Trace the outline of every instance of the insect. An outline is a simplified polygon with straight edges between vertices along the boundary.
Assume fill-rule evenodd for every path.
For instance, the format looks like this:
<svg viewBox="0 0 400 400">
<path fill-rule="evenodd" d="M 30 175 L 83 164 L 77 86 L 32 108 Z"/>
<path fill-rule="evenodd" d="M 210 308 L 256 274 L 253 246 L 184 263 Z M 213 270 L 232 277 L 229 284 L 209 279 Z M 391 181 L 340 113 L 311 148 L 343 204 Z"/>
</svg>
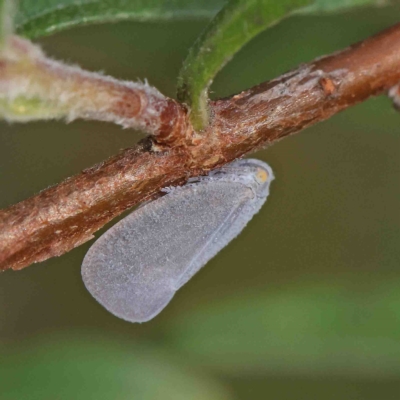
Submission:
<svg viewBox="0 0 400 400">
<path fill-rule="evenodd" d="M 143 205 L 111 228 L 92 245 L 85 257 L 82 266 L 82 275 L 85 286 L 97 301 L 113 314 L 130 322 L 145 322 L 156 316 L 170 301 L 177 290 L 181 287 L 213 257 L 243 230 L 246 225 L 260 209 L 268 197 L 270 184 L 274 177 L 271 168 L 264 162 L 253 159 L 244 159 L 235 161 L 217 170 L 211 171 L 207 176 L 191 179 L 185 186 L 165 189 L 166 195 Z"/>
</svg>

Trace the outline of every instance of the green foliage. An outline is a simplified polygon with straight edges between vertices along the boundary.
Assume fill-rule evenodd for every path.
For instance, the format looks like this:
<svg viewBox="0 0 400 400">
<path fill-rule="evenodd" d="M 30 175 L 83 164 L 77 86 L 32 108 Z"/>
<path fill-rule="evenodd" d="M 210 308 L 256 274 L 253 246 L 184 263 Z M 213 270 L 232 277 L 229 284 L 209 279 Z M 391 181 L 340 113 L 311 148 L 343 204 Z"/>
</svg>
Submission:
<svg viewBox="0 0 400 400">
<path fill-rule="evenodd" d="M 314 0 L 313 4 L 310 5 L 298 11 L 298 13 L 303 14 L 327 13 L 344 11 L 355 7 L 368 6 L 381 6 L 393 4 L 398 4 L 398 0 Z"/>
<path fill-rule="evenodd" d="M 1 349 L 2 359 L 0 366 L 2 400 L 26 399 L 35 400 L 70 400 L 76 398 L 88 400 L 129 400 L 133 399 L 148 400 L 158 399 L 169 400 L 226 400 L 230 398 L 225 390 L 213 380 L 196 376 L 172 364 L 168 356 L 162 356 L 154 349 L 150 349 L 143 345 L 137 346 L 128 341 L 120 344 L 105 340 L 82 336 L 66 336 L 49 339 L 13 349 Z"/>
<path fill-rule="evenodd" d="M 283 18 L 295 12 L 305 14 L 337 11 L 363 5 L 382 4 L 382 0 L 231 0 L 215 17 L 195 43 L 185 61 L 178 80 L 178 99 L 190 106 L 192 123 L 196 129 L 202 130 L 208 123 L 208 89 L 217 73 L 233 56 L 241 48 L 256 35 Z M 16 20 L 16 28 L 21 35 L 33 38 L 61 30 L 74 25 L 82 25 L 93 22 L 113 22 L 121 20 L 167 20 L 179 18 L 190 18 L 212 17 L 221 7 L 224 1 L 190 0 L 177 0 L 173 2 L 165 0 L 95 0 L 90 2 L 83 0 L 21 0 Z"/>
<path fill-rule="evenodd" d="M 16 23 L 18 32 L 25 37 L 35 38 L 68 28 L 72 26 L 83 25 L 94 22 L 114 22 L 124 20 L 143 21 L 181 19 L 188 18 L 210 18 L 220 9 L 224 2 L 223 0 L 176 0 L 172 1 L 166 0 L 94 0 L 90 1 L 82 0 L 20 0 Z"/>
<path fill-rule="evenodd" d="M 191 119 L 195 128 L 201 130 L 208 124 L 208 112 L 207 108 L 208 96 L 208 89 L 217 73 L 233 56 L 240 49 L 255 36 L 273 24 L 297 11 L 303 14 L 338 11 L 357 6 L 371 4 L 382 4 L 380 0 L 279 0 L 231 0 L 217 15 L 208 26 L 192 47 L 185 61 L 178 79 L 178 99 L 189 105 L 191 112 Z"/>
<path fill-rule="evenodd" d="M 195 129 L 202 129 L 208 124 L 208 112 L 207 108 L 208 94 L 208 89 L 217 73 L 233 56 L 238 50 L 259 33 L 300 7 L 310 4 L 312 0 L 282 0 L 278 2 L 274 0 L 231 0 L 217 15 L 198 39 L 190 50 L 189 54 L 185 61 L 178 79 L 178 99 L 187 104 L 191 110 L 191 119 Z"/>
<path fill-rule="evenodd" d="M 321 284 L 299 285 L 276 292 L 270 291 L 238 296 L 233 299 L 225 299 L 219 303 L 213 302 L 180 318 L 169 327 L 172 341 L 177 349 L 187 357 L 202 365 L 206 365 L 220 372 L 237 375 L 245 373 L 278 373 L 321 374 L 326 375 L 339 373 L 366 377 L 389 376 L 398 376 L 400 372 L 400 289 L 399 281 L 392 284 L 386 283 L 363 290 L 358 286 L 358 291 L 345 285 Z"/>
</svg>

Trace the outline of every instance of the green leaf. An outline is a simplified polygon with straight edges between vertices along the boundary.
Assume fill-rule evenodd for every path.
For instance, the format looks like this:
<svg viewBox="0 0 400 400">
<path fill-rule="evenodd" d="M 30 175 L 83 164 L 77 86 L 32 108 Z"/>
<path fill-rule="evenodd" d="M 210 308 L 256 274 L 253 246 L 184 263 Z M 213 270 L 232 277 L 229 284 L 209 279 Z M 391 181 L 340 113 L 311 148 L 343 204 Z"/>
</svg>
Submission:
<svg viewBox="0 0 400 400">
<path fill-rule="evenodd" d="M 398 0 L 314 0 L 313 4 L 309 5 L 298 11 L 299 14 L 315 14 L 324 13 L 341 12 L 352 8 L 366 6 L 385 6 L 393 4 L 398 4 Z"/>
<path fill-rule="evenodd" d="M 17 29 L 20 34 L 30 38 L 34 38 L 53 33 L 74 26 L 85 25 L 89 23 L 115 22 L 123 20 L 144 21 L 154 21 L 191 18 L 212 18 L 226 2 L 226 0 L 129 0 L 20 0 L 16 23 Z M 316 0 L 315 5 L 306 8 L 301 13 L 313 13 L 323 11 L 334 11 L 361 5 L 390 3 L 390 0 Z M 4 2 L 10 2 L 14 0 L 0 0 Z M 397 0 L 392 0 L 393 4 Z"/>
<path fill-rule="evenodd" d="M 237 294 L 222 301 L 212 302 L 207 306 L 191 312 L 168 325 L 169 343 L 186 358 L 203 366 L 209 366 L 220 372 L 232 375 L 262 373 L 323 375 L 341 374 L 369 377 L 400 376 L 400 281 L 382 283 L 371 287 L 352 287 L 347 284 L 320 283 L 300 284 L 284 290 L 266 289 L 262 292 Z"/>
<path fill-rule="evenodd" d="M 131 0 L 20 0 L 16 23 L 19 34 L 31 38 L 35 38 L 68 28 L 72 26 L 85 25 L 89 23 L 114 22 L 123 20 L 144 21 L 153 21 L 192 18 L 211 18 L 224 4 L 224 0 Z"/>
<path fill-rule="evenodd" d="M 196 128 L 201 129 L 207 124 L 208 118 L 207 108 L 208 88 L 217 73 L 232 56 L 251 39 L 266 28 L 283 18 L 294 13 L 311 14 L 344 10 L 352 7 L 364 5 L 378 5 L 395 3 L 399 0 L 232 0 L 218 14 L 192 48 L 185 62 L 178 80 L 178 96 L 181 101 L 187 103 L 191 109 L 191 118 Z M 122 20 L 147 21 L 193 18 L 209 18 L 215 15 L 224 3 L 223 0 L 96 0 L 20 0 L 20 5 L 16 19 L 17 32 L 25 37 L 33 38 L 49 34 L 72 26 L 83 25 L 94 22 L 114 22 Z M 0 2 L 10 2 L 13 0 L 0 0 Z"/>
<path fill-rule="evenodd" d="M 208 90 L 215 76 L 221 69 L 233 56 L 239 50 L 254 37 L 268 27 L 276 23 L 283 18 L 295 13 L 310 14 L 339 11 L 362 5 L 382 5 L 382 0 L 245 0 L 231 0 L 217 15 L 198 39 L 188 54 L 178 78 L 178 99 L 189 106 L 191 113 L 191 120 L 195 129 L 201 130 L 208 124 Z M 397 0 L 386 0 L 386 4 L 393 3 Z"/>
<path fill-rule="evenodd" d="M 189 106 L 191 114 L 191 120 L 195 129 L 201 130 L 208 124 L 208 89 L 219 70 L 232 58 L 234 54 L 259 33 L 300 7 L 310 4 L 314 0 L 231 0 L 217 15 L 208 26 L 192 47 L 184 63 L 178 79 L 178 99 Z"/>
<path fill-rule="evenodd" d="M 135 345 L 131 342 L 111 341 L 89 336 L 59 336 L 53 337 L 46 335 L 41 342 L 31 341 L 28 345 L 20 342 L 15 349 L 1 348 L 0 370 L 1 382 L 1 400 L 23 399 L 38 400 L 69 400 L 74 399 L 97 400 L 130 400 L 134 399 L 147 400 L 159 399 L 168 400 L 226 400 L 230 398 L 224 388 L 211 379 L 198 376 L 187 371 L 172 358 L 159 353 L 155 348 L 149 348 L 145 344 Z"/>
</svg>

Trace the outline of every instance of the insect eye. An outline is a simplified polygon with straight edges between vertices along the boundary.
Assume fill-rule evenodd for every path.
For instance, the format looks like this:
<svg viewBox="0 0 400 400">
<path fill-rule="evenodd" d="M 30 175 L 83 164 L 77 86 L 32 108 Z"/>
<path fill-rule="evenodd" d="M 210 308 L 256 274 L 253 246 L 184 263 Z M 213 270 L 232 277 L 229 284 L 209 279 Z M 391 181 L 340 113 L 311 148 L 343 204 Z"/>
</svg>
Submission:
<svg viewBox="0 0 400 400">
<path fill-rule="evenodd" d="M 255 176 L 256 181 L 261 184 L 265 183 L 269 179 L 270 179 L 268 172 L 264 169 L 258 168 L 256 173 Z"/>
</svg>

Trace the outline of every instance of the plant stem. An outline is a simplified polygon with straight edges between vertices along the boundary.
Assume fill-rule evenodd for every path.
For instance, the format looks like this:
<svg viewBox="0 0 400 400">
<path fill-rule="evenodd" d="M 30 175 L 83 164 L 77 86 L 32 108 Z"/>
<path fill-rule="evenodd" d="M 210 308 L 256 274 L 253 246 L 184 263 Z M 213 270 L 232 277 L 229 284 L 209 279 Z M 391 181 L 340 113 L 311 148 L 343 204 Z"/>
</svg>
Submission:
<svg viewBox="0 0 400 400">
<path fill-rule="evenodd" d="M 155 152 L 153 139 L 149 138 L 134 148 L 129 149 L 26 200 L 0 211 L 0 269 L 19 269 L 54 256 L 58 256 L 91 239 L 94 232 L 125 210 L 141 202 L 158 196 L 162 187 L 184 183 L 191 176 L 200 175 L 251 152 L 256 151 L 302 129 L 325 119 L 372 96 L 385 92 L 400 82 L 400 23 L 391 28 L 360 43 L 332 55 L 315 60 L 274 80 L 262 84 L 226 99 L 210 102 L 213 117 L 207 130 L 200 136 L 195 134 L 189 124 L 179 124 L 168 146 L 163 145 Z"/>
<path fill-rule="evenodd" d="M 8 39 L 0 61 L 0 115 L 11 122 L 25 122 L 40 119 L 58 119 L 63 118 L 69 121 L 79 118 L 112 122 L 121 125 L 125 128 L 131 128 L 140 129 L 152 135 L 162 137 L 165 141 L 180 126 L 180 122 L 186 118 L 184 109 L 180 104 L 164 96 L 157 90 L 147 84 L 122 81 L 96 73 L 85 71 L 78 67 L 69 65 L 47 58 L 39 47 L 26 40 L 13 35 Z"/>
<path fill-rule="evenodd" d="M 294 11 L 298 10 L 307 5 L 311 4 L 314 0 L 230 0 L 209 24 L 193 45 L 183 65 L 178 78 L 178 100 L 186 104 L 189 108 L 191 121 L 195 130 L 200 131 L 207 127 L 209 120 L 208 90 L 216 75 L 233 56 L 239 50 L 248 42 L 258 34 L 273 24 L 288 16 Z"/>
</svg>

